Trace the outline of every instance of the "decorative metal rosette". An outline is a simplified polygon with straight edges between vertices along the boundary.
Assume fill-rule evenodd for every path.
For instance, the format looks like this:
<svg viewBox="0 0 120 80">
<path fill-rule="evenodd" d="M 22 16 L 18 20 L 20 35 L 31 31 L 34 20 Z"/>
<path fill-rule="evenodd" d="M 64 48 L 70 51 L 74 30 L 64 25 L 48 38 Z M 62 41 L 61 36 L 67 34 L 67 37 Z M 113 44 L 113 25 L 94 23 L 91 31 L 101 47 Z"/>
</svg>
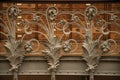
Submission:
<svg viewBox="0 0 120 80">
<path fill-rule="evenodd" d="M 91 7 L 87 7 L 85 11 L 85 14 L 88 19 L 89 20 L 93 20 L 96 15 L 98 11 L 96 7 L 94 6 L 89 6 Z"/>
<path fill-rule="evenodd" d="M 25 51 L 29 53 L 33 51 L 33 44 L 31 42 L 27 42 L 24 47 L 24 49 L 27 50 Z"/>
<path fill-rule="evenodd" d="M 111 45 L 109 41 L 107 41 L 103 42 L 103 44 L 101 46 L 101 50 L 105 53 L 109 52 L 111 47 L 110 45 Z"/>
<path fill-rule="evenodd" d="M 52 6 L 51 8 L 50 6 L 47 10 L 47 15 L 48 19 L 53 21 L 53 19 L 54 21 L 58 13 L 58 9 L 56 7 Z"/>
<path fill-rule="evenodd" d="M 72 45 L 70 42 L 71 41 L 64 41 L 66 42 L 62 42 L 64 43 L 62 44 L 64 52 L 70 52 L 71 51 Z"/>
<path fill-rule="evenodd" d="M 8 16 L 11 18 L 12 17 L 16 19 L 21 11 L 18 7 L 14 5 L 15 6 L 10 6 L 7 11 L 8 11 Z"/>
<path fill-rule="evenodd" d="M 39 16 L 36 14 L 34 14 L 33 17 L 33 21 L 39 22 L 40 20 L 40 16 Z"/>
</svg>

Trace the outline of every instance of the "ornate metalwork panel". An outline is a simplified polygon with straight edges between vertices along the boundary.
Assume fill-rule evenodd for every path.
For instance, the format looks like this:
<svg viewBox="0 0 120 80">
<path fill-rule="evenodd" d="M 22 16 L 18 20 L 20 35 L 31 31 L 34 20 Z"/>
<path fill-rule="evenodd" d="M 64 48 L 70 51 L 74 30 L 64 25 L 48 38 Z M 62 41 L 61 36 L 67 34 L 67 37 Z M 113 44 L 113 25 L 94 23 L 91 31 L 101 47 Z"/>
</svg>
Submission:
<svg viewBox="0 0 120 80">
<path fill-rule="evenodd" d="M 5 12 L 3 9 L 0 13 L 1 14 L 8 20 L 6 21 L 5 22 L 4 18 L 0 17 L 0 27 L 2 27 L 7 31 L 5 32 L 0 32 L 3 35 L 7 37 L 7 40 L 4 45 L 6 52 L 6 56 L 9 62 L 10 62 L 11 68 L 8 70 L 13 72 L 14 76 L 14 80 L 18 80 L 17 75 L 17 74 L 22 63 L 24 59 L 24 55 L 27 54 L 33 54 L 37 53 L 42 54 L 44 55 L 46 60 L 47 60 L 48 68 L 51 74 L 51 80 L 56 80 L 56 76 L 55 78 L 56 72 L 57 74 L 59 70 L 58 66 L 61 65 L 60 61 L 62 57 L 62 53 L 67 54 L 71 54 L 78 50 L 79 46 L 79 45 L 82 46 L 82 59 L 86 62 L 87 68 L 84 70 L 88 72 L 83 72 L 83 74 L 89 73 L 88 74 L 90 75 L 89 80 L 94 80 L 94 74 L 96 69 L 100 62 L 100 60 L 103 54 L 119 54 L 119 51 L 116 52 L 117 48 L 117 42 L 113 39 L 112 38 L 102 39 L 103 37 L 108 35 L 115 34 L 119 35 L 120 33 L 119 31 L 112 30 L 109 28 L 112 24 L 113 25 L 119 29 L 120 25 L 119 20 L 120 22 L 120 17 L 117 15 L 120 14 L 120 11 L 102 11 L 97 9 L 97 7 L 90 5 L 83 11 L 78 11 L 80 10 L 72 11 L 60 10 L 55 6 L 58 4 L 54 4 L 50 6 L 45 10 L 44 11 L 30 10 L 21 10 L 16 4 L 12 4 L 14 5 L 9 6 Z M 77 40 L 72 37 L 65 39 L 65 36 L 71 35 L 72 34 L 77 34 L 78 36 L 83 38 L 83 41 L 81 45 L 80 45 Z M 35 34 L 39 34 L 43 38 L 35 38 L 25 39 L 26 36 L 30 36 Z M 18 35 L 22 37 L 20 38 L 16 38 L 17 30 L 19 31 L 23 31 L 24 35 Z M 27 15 L 25 14 L 30 15 L 30 19 L 26 18 L 19 19 L 20 15 Z M 95 30 L 101 34 L 97 36 L 97 38 L 94 38 L 93 30 Z M 69 16 L 69 19 L 64 18 L 60 19 L 59 16 L 65 16 L 65 15 Z M 61 31 L 62 35 L 58 36 L 55 31 Z M 103 15 L 105 15 L 109 16 L 108 20 L 104 19 Z M 36 26 L 40 28 L 40 30 L 36 29 L 32 29 L 34 28 L 31 26 Z M 74 31 L 70 28 L 73 27 L 73 28 L 77 27 L 77 31 Z M 23 28 L 19 29 L 20 25 Z M 114 46 L 114 49 L 110 47 Z M 41 39 L 45 38 L 44 39 L 44 40 Z M 80 73 L 79 71 L 78 74 Z"/>
</svg>

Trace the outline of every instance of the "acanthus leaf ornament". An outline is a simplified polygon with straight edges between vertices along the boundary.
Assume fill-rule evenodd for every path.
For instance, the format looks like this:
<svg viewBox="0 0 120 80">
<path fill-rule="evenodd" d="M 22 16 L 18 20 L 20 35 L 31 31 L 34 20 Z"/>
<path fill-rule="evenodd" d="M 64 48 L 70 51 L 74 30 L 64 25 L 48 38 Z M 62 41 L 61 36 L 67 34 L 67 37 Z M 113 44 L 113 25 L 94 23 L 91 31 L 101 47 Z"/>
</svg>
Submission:
<svg viewBox="0 0 120 80">
<path fill-rule="evenodd" d="M 111 31 L 106 28 L 110 27 L 108 25 L 113 23 L 113 22 L 110 21 L 110 22 L 103 19 L 100 19 L 98 23 L 97 24 L 101 27 L 99 31 L 100 33 L 101 31 L 101 35 L 97 38 L 99 39 L 94 40 L 93 37 L 94 35 L 93 30 L 95 27 L 96 29 L 94 20 L 96 16 L 103 14 L 114 14 L 114 12 L 112 13 L 108 11 L 109 12 L 105 11 L 105 12 L 100 11 L 99 12 L 95 6 L 91 6 L 87 7 L 84 14 L 80 12 L 76 13 L 78 12 L 68 13 L 69 12 L 65 13 L 68 14 L 72 15 L 71 22 L 66 22 L 64 28 L 63 26 L 63 30 L 64 34 L 69 34 L 73 32 L 79 34 L 83 36 L 85 40 L 84 41 L 82 46 L 83 52 L 83 56 L 82 56 L 84 60 L 85 60 L 88 67 L 88 68 L 85 70 L 89 72 L 90 76 L 89 80 L 94 80 L 94 73 L 96 69 L 96 68 L 99 64 L 100 59 L 103 53 L 111 53 L 110 44 L 111 46 L 110 41 L 111 41 L 116 45 L 117 45 L 116 41 L 111 39 L 105 40 L 107 41 L 103 41 L 101 40 L 100 42 L 101 37 L 108 35 L 111 33 L 115 33 L 120 34 L 119 32 L 115 31 Z M 66 30 L 69 26 L 67 25 L 74 25 L 72 24 L 76 24 L 76 27 L 78 27 L 83 30 L 83 32 L 85 33 L 84 37 L 80 32 L 75 32 L 71 30 Z M 84 17 L 86 23 L 82 23 L 84 22 L 79 18 L 76 17 L 79 17 L 75 15 L 79 15 L 78 14 Z M 118 23 L 114 20 L 115 25 L 116 23 L 118 28 L 119 27 Z M 115 19 L 117 20 L 120 18 Z"/>
<path fill-rule="evenodd" d="M 86 8 L 86 13 L 84 17 L 85 17 L 88 19 L 85 21 L 89 23 L 86 23 L 88 27 L 85 30 L 85 39 L 82 46 L 83 51 L 83 55 L 82 56 L 88 67 L 87 67 L 86 71 L 88 71 L 90 75 L 89 80 L 94 80 L 94 73 L 96 69 L 96 68 L 99 64 L 100 59 L 102 56 L 102 54 L 111 53 L 114 51 L 111 51 L 111 44 L 109 43 L 113 42 L 116 46 L 117 45 L 116 41 L 112 39 L 108 39 L 104 41 L 101 40 L 100 42 L 101 37 L 108 35 L 111 33 L 115 33 L 120 34 L 119 32 L 115 31 L 111 31 L 106 28 L 110 27 L 107 25 L 112 24 L 111 20 L 107 22 L 105 19 L 101 19 L 96 22 L 98 26 L 103 26 L 99 29 L 101 29 L 101 35 L 98 37 L 99 38 L 94 40 L 93 38 L 94 34 L 93 36 L 93 31 L 92 31 L 95 26 L 93 23 L 94 23 L 93 21 L 96 16 L 97 14 L 97 16 L 101 14 L 100 11 L 98 12 L 97 8 L 93 6 L 90 6 Z M 114 13 L 104 12 L 106 13 L 101 13 L 104 14 L 112 14 Z"/>
<path fill-rule="evenodd" d="M 48 69 L 51 73 L 51 80 L 56 80 L 55 75 L 55 74 L 57 70 L 59 65 L 60 65 L 60 58 L 63 56 L 60 54 L 62 49 L 63 51 L 67 52 L 70 52 L 71 50 L 72 43 L 71 45 L 69 40 L 67 41 L 65 41 L 61 43 L 61 41 L 56 37 L 54 37 L 52 41 L 54 42 L 50 43 L 44 43 L 44 45 L 45 45 L 47 49 L 43 50 L 42 53 L 45 54 L 45 58 L 47 59 L 49 67 Z"/>
<path fill-rule="evenodd" d="M 16 74 L 17 74 L 22 63 L 24 55 L 23 54 L 27 53 L 31 53 L 39 50 L 40 44 L 40 43 L 44 45 L 46 47 L 45 48 L 42 52 L 47 60 L 47 64 L 49 65 L 48 69 L 51 73 L 51 80 L 56 80 L 55 76 L 58 68 L 60 64 L 60 58 L 62 57 L 61 52 L 62 51 L 66 52 L 64 53 L 69 53 L 73 52 L 77 49 L 78 45 L 77 41 L 74 39 L 68 39 L 64 41 L 61 39 L 64 38 L 64 35 L 68 35 L 72 33 L 78 34 L 84 38 L 84 41 L 82 45 L 83 55 L 82 54 L 83 59 L 86 63 L 87 67 L 85 71 L 88 71 L 90 75 L 90 80 L 94 80 L 94 73 L 96 69 L 99 64 L 100 59 L 102 54 L 110 53 L 111 51 L 111 44 L 109 43 L 113 42 L 116 46 L 117 45 L 116 41 L 112 39 L 108 39 L 104 41 L 101 40 L 102 37 L 110 34 L 111 33 L 115 33 L 120 34 L 120 33 L 116 31 L 112 31 L 108 29 L 109 25 L 115 23 L 115 25 L 119 27 L 120 25 L 118 22 L 117 24 L 117 20 L 119 20 L 118 16 L 113 12 L 109 12 L 109 11 L 102 12 L 98 11 L 96 7 L 94 6 L 90 6 L 86 8 L 85 13 L 84 13 L 77 11 L 62 11 L 62 13 L 58 12 L 58 9 L 54 6 L 49 6 L 45 12 L 43 12 L 35 11 L 31 13 L 28 11 L 27 15 L 28 14 L 32 14 L 33 15 L 33 19 L 30 21 L 27 19 L 22 20 L 20 23 L 21 25 L 25 27 L 23 29 L 25 34 L 24 34 L 20 40 L 17 40 L 16 37 L 16 28 L 18 27 L 16 19 L 19 14 L 20 13 L 24 14 L 24 12 L 22 13 L 17 6 L 13 5 L 14 6 L 10 6 L 7 10 L 7 16 L 8 24 L 0 18 L 1 21 L 3 21 L 0 25 L 1 26 L 7 30 L 8 34 L 4 33 L 5 32 L 0 32 L 1 33 L 7 37 L 7 41 L 5 45 L 6 50 L 7 54 L 7 58 L 9 61 L 11 66 L 12 67 L 8 70 L 13 71 L 15 78 L 14 76 L 14 80 L 16 80 L 18 79 Z M 100 26 L 101 26 L 99 32 L 101 31 L 101 35 L 96 39 L 94 41 L 93 36 L 93 28 L 95 28 L 94 21 L 95 17 L 100 15 L 101 14 L 108 14 L 111 16 L 109 21 L 107 21 L 103 19 L 99 19 L 97 23 L 99 27 Z M 42 41 L 34 38 L 29 40 L 25 42 L 23 40 L 26 35 L 31 35 L 34 33 L 42 35 L 45 39 L 45 41 L 41 42 Z M 57 16 L 61 15 L 64 14 L 71 15 L 71 18 L 68 22 L 68 20 L 64 18 L 62 19 L 57 23 Z M 70 29 L 70 25 L 72 25 L 72 27 L 76 27 L 81 29 L 84 33 L 84 34 L 79 31 L 72 31 L 72 29 Z M 63 35 L 58 37 L 55 33 L 54 29 L 61 30 L 63 33 Z M 29 27 L 31 27 L 31 25 L 37 25 L 41 30 L 42 31 L 37 30 L 33 30 Z M 73 49 L 72 43 L 75 43 L 76 47 Z M 83 21 L 79 16 L 81 15 L 85 20 Z M 38 43 L 37 44 L 37 47 L 35 47 L 34 42 Z M 44 16 L 44 20 L 43 18 L 42 16 Z"/>
<path fill-rule="evenodd" d="M 24 56 L 22 55 L 26 52 L 25 51 L 23 48 L 23 44 L 19 41 L 15 41 L 14 46 L 12 46 L 14 45 L 10 43 L 12 42 L 7 41 L 9 42 L 6 42 L 5 48 L 7 52 L 7 56 L 6 56 L 10 63 L 11 67 L 9 70 L 10 72 L 11 70 L 14 74 L 14 80 L 18 80 L 17 75 L 20 65 L 21 66 Z"/>
<path fill-rule="evenodd" d="M 90 78 L 88 79 L 93 80 L 94 80 L 94 76 L 93 78 L 94 72 L 95 70 L 98 65 L 99 61 L 99 60 L 101 56 L 100 57 L 101 53 L 98 51 L 99 47 L 99 43 L 96 41 L 92 41 L 94 42 L 88 43 L 84 42 L 82 46 L 83 50 L 84 53 L 82 57 L 83 57 L 84 61 L 85 60 L 88 67 L 86 70 L 87 71 L 90 73 Z"/>
<path fill-rule="evenodd" d="M 63 21 L 56 23 L 56 19 L 58 14 L 58 10 L 55 6 L 52 6 L 48 7 L 48 8 L 45 13 L 41 14 L 43 13 L 39 13 L 44 16 L 45 16 L 45 18 L 47 22 L 46 24 L 41 16 L 37 16 L 39 15 L 38 11 L 37 13 L 33 13 L 33 17 L 32 21 L 30 21 L 26 20 L 26 23 L 27 21 L 28 25 L 26 25 L 24 29 L 26 34 L 29 35 L 33 33 L 37 33 L 43 36 L 46 40 L 47 41 L 40 42 L 40 40 L 36 40 L 34 39 L 38 44 L 39 42 L 45 46 L 45 48 L 46 49 L 42 50 L 42 52 L 45 56 L 45 57 L 47 60 L 47 64 L 49 65 L 48 70 L 50 71 L 51 75 L 51 80 L 56 80 L 55 75 L 57 70 L 60 63 L 60 58 L 62 57 L 61 53 L 62 49 L 64 52 L 70 52 L 71 50 L 72 45 L 71 41 L 76 43 L 76 41 L 71 39 L 65 40 L 67 41 L 62 41 L 63 36 L 57 36 L 54 31 L 54 29 L 61 30 L 62 32 L 62 28 L 60 29 L 57 28 L 56 25 L 59 24 L 61 25 L 61 23 L 63 27 L 67 21 L 63 19 Z M 36 31 L 31 29 L 30 26 L 31 24 L 35 24 L 36 25 L 42 29 L 42 31 Z M 25 47 L 26 51 L 28 52 L 30 51 L 31 53 L 32 49 L 31 46 L 32 48 L 32 46 L 30 42 L 26 44 Z M 74 48 L 72 51 L 75 50 Z M 65 35 L 64 33 L 63 35 Z"/>
<path fill-rule="evenodd" d="M 5 13 L 8 22 L 7 22 L 3 19 L 0 18 L 1 22 L 2 21 L 1 25 L 2 23 L 1 27 L 5 28 L 5 29 L 7 33 L 5 35 L 7 39 L 4 46 L 6 50 L 6 59 L 9 61 L 11 68 L 8 70 L 13 73 L 13 80 L 18 80 L 18 75 L 17 75 L 19 71 L 19 69 L 21 66 L 24 59 L 24 55 L 27 51 L 26 52 L 25 46 L 26 42 L 24 40 L 23 42 L 23 37 L 24 39 L 25 35 L 24 36 L 23 35 L 21 39 L 17 39 L 16 34 L 17 34 L 16 31 L 18 27 L 17 23 L 17 19 L 18 15 L 20 15 L 21 10 L 15 5 L 11 5 L 13 6 L 8 7 L 6 11 L 6 15 Z M 0 32 L 0 33 L 4 33 L 5 32 Z M 23 22 L 22 24 L 24 24 Z"/>
<path fill-rule="evenodd" d="M 52 41 L 54 42 L 50 43 L 46 43 L 43 45 L 45 45 L 47 49 L 46 48 L 43 52 L 46 56 L 46 58 L 48 62 L 49 68 L 47 69 L 51 71 L 51 80 L 57 80 L 55 78 L 55 74 L 57 70 L 57 68 L 59 64 L 59 60 L 61 57 L 61 56 L 60 52 L 62 47 L 57 37 L 53 37 Z"/>
</svg>

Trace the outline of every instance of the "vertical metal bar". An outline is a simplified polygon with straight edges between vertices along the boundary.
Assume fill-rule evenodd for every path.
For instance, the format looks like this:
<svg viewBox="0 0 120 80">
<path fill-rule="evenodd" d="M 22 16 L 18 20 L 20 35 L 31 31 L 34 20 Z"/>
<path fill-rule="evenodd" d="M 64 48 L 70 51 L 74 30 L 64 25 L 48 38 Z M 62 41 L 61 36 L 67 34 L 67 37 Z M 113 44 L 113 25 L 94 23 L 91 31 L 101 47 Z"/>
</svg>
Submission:
<svg viewBox="0 0 120 80">
<path fill-rule="evenodd" d="M 14 71 L 13 74 L 13 80 L 18 80 L 18 75 L 16 71 Z"/>
<path fill-rule="evenodd" d="M 56 80 L 55 72 L 56 74 L 56 72 L 52 70 L 51 75 L 51 80 Z"/>
<path fill-rule="evenodd" d="M 90 71 L 90 73 L 89 80 L 94 80 L 94 72 Z"/>
</svg>

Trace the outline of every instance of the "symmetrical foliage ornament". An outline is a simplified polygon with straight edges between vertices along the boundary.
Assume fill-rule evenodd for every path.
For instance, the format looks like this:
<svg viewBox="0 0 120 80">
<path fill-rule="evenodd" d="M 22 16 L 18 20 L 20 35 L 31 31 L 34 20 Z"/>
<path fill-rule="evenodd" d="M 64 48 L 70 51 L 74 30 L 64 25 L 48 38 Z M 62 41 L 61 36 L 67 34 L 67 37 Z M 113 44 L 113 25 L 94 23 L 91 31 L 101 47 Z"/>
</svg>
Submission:
<svg viewBox="0 0 120 80">
<path fill-rule="evenodd" d="M 7 33 L 1 32 L 0 33 L 7 37 L 7 41 L 6 41 L 4 46 L 6 50 L 6 55 L 7 59 L 10 63 L 11 67 L 9 70 L 10 71 L 12 71 L 14 75 L 14 80 L 18 80 L 17 74 L 19 70 L 19 66 L 20 67 L 22 63 L 24 58 L 24 54 L 27 52 L 33 51 L 31 50 L 27 50 L 31 48 L 30 46 L 25 46 L 28 45 L 28 42 L 30 43 L 32 41 L 25 42 L 24 40 L 23 42 L 23 38 L 25 37 L 25 33 L 24 35 L 21 39 L 18 40 L 16 37 L 16 29 L 18 28 L 17 23 L 17 18 L 20 13 L 21 10 L 17 7 L 18 6 L 13 5 L 9 7 L 8 8 L 6 12 L 6 13 L 5 15 L 3 11 L 2 14 L 6 16 L 7 20 L 8 21 L 4 21 L 0 16 L 0 20 L 2 21 L 0 24 L 0 26 L 4 28 L 5 29 Z"/>
<path fill-rule="evenodd" d="M 78 34 L 84 38 L 84 41 L 82 45 L 83 52 L 82 56 L 87 65 L 88 66 L 86 70 L 90 73 L 90 80 L 94 80 L 94 74 L 95 70 L 99 63 L 102 54 L 111 53 L 115 51 L 113 49 L 111 52 L 111 48 L 112 44 L 113 44 L 117 45 L 116 41 L 112 39 L 102 40 L 100 39 L 104 36 L 108 35 L 112 33 L 120 34 L 119 32 L 109 30 L 109 25 L 113 24 L 118 27 L 120 27 L 120 25 L 118 22 L 120 19 L 116 14 L 120 12 L 104 11 L 100 11 L 94 6 L 90 6 L 86 8 L 85 12 L 75 11 L 61 11 L 59 12 L 57 8 L 54 6 L 49 6 L 45 12 L 39 11 L 32 11 L 34 12 L 26 11 L 22 11 L 15 5 L 11 5 L 7 10 L 6 15 L 3 11 L 1 14 L 5 15 L 7 19 L 8 21 L 9 22 L 4 21 L 0 16 L 0 22 L 1 20 L 0 26 L 4 28 L 7 32 L 7 34 L 3 32 L 0 32 L 2 34 L 6 36 L 7 37 L 7 41 L 5 45 L 5 48 L 7 52 L 7 58 L 9 61 L 11 66 L 10 71 L 13 71 L 14 75 L 14 80 L 17 80 L 17 74 L 23 60 L 24 54 L 38 51 L 40 47 L 40 43 L 45 46 L 45 49 L 41 51 L 44 54 L 49 66 L 48 69 L 51 73 L 51 80 L 55 80 L 55 74 L 60 63 L 59 64 L 61 56 L 62 58 L 61 52 L 69 53 L 74 52 L 78 48 L 78 44 L 76 40 L 74 39 L 61 40 L 64 38 L 64 35 L 68 35 L 72 33 Z M 22 35 L 21 39 L 18 40 L 16 37 L 16 28 L 18 28 L 17 22 L 17 17 L 22 14 L 31 14 L 33 18 L 30 20 L 26 19 L 22 19 L 19 23 L 21 25 L 24 32 L 24 35 Z M 41 35 L 46 39 L 43 42 L 41 38 L 40 40 L 34 38 L 27 41 L 23 41 L 25 36 L 28 35 L 33 35 L 31 34 L 36 33 Z M 95 24 L 102 27 L 98 30 L 97 31 L 101 32 L 101 34 L 97 39 L 93 39 L 93 29 L 96 29 Z M 95 21 L 97 16 L 105 14 L 110 15 L 110 19 L 108 20 L 103 19 L 99 18 L 98 21 Z M 64 14 L 72 16 L 71 17 L 70 21 L 64 18 L 60 20 L 56 18 L 59 16 Z M 84 34 L 78 31 L 73 31 L 70 28 L 71 25 L 75 25 L 73 26 L 79 28 L 86 34 Z M 42 31 L 34 30 L 31 27 L 31 25 L 36 25 L 42 29 Z M 64 33 L 62 36 L 57 36 L 54 30 L 56 29 Z M 84 17 L 84 23 L 83 21 L 80 16 Z M 73 42 L 75 45 L 75 47 L 72 46 Z M 38 43 L 36 47 L 34 43 Z"/>
<path fill-rule="evenodd" d="M 72 12 L 66 11 L 61 13 L 68 14 L 72 15 L 71 16 L 71 20 L 72 21 L 68 22 L 65 20 L 64 19 L 60 21 L 60 25 L 64 25 L 63 30 L 64 34 L 68 34 L 73 33 L 80 34 L 84 39 L 84 41 L 82 45 L 83 54 L 82 56 L 88 67 L 87 66 L 86 72 L 87 70 L 90 74 L 90 76 L 89 80 L 94 80 L 94 74 L 95 70 L 99 63 L 100 59 L 103 53 L 104 54 L 113 53 L 116 49 L 117 47 L 114 48 L 114 50 L 111 50 L 111 46 L 113 45 L 117 46 L 117 42 L 114 40 L 113 39 L 101 40 L 103 36 L 110 35 L 112 33 L 116 34 L 120 34 L 120 32 L 116 31 L 113 31 L 109 30 L 110 25 L 114 24 L 114 26 L 119 28 L 120 24 L 119 25 L 120 18 L 115 14 L 120 14 L 120 12 L 118 11 L 98 11 L 96 7 L 94 6 L 88 6 L 85 11 L 86 12 L 74 11 L 76 12 Z M 83 35 L 82 33 L 73 31 L 69 29 L 70 30 L 66 30 L 70 27 L 67 25 L 76 25 L 76 27 L 80 28 L 85 34 Z M 104 20 L 106 19 L 99 18 L 98 21 L 94 21 L 96 20 L 98 16 L 104 15 L 105 14 L 109 15 L 111 16 L 109 20 Z M 101 34 L 97 39 L 93 39 L 94 36 L 93 31 L 94 30 L 101 32 Z M 82 20 L 80 16 L 79 18 L 79 15 L 84 17 L 85 24 Z M 96 25 L 99 26 L 99 31 L 96 27 Z"/>
<path fill-rule="evenodd" d="M 115 25 L 118 27 L 120 26 L 120 24 L 117 23 L 115 18 L 115 20 L 111 19 L 114 21 L 112 22 L 110 18 L 110 22 L 103 19 L 99 20 L 99 23 L 96 24 L 99 25 L 101 24 L 102 28 L 101 26 L 101 32 L 102 34 L 97 38 L 99 39 L 94 40 L 93 37 L 93 33 L 92 31 L 95 26 L 94 27 L 95 23 L 94 25 L 94 18 L 98 15 L 105 14 L 109 14 L 111 15 L 115 13 L 113 12 L 103 12 L 103 13 L 99 11 L 100 12 L 98 12 L 96 7 L 91 6 L 87 8 L 86 9 L 86 13 L 85 11 L 86 17 L 85 15 L 86 19 L 86 22 L 87 28 L 85 28 L 86 32 L 85 30 L 85 39 L 82 46 L 84 54 L 83 52 L 83 59 L 88 63 L 86 63 L 88 67 L 86 70 L 87 71 L 90 73 L 90 77 L 89 80 L 94 80 L 94 72 L 96 68 L 97 67 L 99 62 L 102 55 L 103 54 L 107 53 L 111 53 L 114 51 L 111 51 L 111 43 L 115 43 L 113 44 L 117 45 L 116 41 L 112 39 L 108 39 L 104 41 L 100 40 L 103 36 L 108 35 L 111 33 L 115 33 L 120 34 L 119 32 L 115 31 L 105 30 L 109 28 L 108 24 L 112 24 L 113 22 L 119 25 Z M 117 18 L 117 20 L 120 20 L 120 19 Z"/>
<path fill-rule="evenodd" d="M 61 56 L 63 55 L 61 55 L 61 51 L 67 52 L 66 53 L 75 51 L 76 48 L 75 46 L 75 49 L 71 50 L 72 46 L 72 42 L 75 43 L 73 42 L 78 43 L 73 39 L 69 39 L 65 41 L 62 41 L 62 39 L 66 33 L 59 37 L 58 35 L 57 37 L 54 31 L 55 28 L 57 28 L 58 29 L 56 30 L 61 30 L 61 31 L 64 29 L 60 29 L 56 27 L 58 26 L 55 25 L 60 23 L 61 22 L 56 23 L 56 18 L 57 18 L 58 13 L 58 9 L 54 6 L 51 6 L 47 8 L 46 12 L 40 13 L 36 12 L 38 13 L 33 13 L 33 17 L 32 21 L 25 21 L 29 24 L 25 27 L 25 33 L 27 34 L 31 34 L 36 33 L 41 34 L 44 38 L 45 36 L 46 41 L 40 43 L 43 44 L 44 45 L 46 49 L 41 51 L 43 52 L 41 53 L 45 54 L 45 59 L 46 57 L 49 67 L 48 69 L 51 73 L 51 80 L 55 80 L 55 74 L 57 70 Z M 41 33 L 40 31 L 29 30 L 27 29 L 30 29 L 30 25 L 33 24 L 34 24 L 41 28 L 42 29 Z M 37 16 L 39 15 L 43 15 L 45 18 L 47 22 L 47 24 L 41 16 Z M 36 38 L 36 42 L 37 40 L 39 44 L 40 39 L 39 42 Z M 28 48 L 27 51 L 30 51 Z M 29 46 L 28 44 L 26 47 Z"/>
<path fill-rule="evenodd" d="M 57 37 L 54 37 L 52 41 L 53 41 L 52 45 L 51 43 L 47 43 L 43 44 L 45 45 L 47 49 L 46 48 L 43 52 L 46 56 L 45 55 L 46 59 L 47 57 L 49 68 L 47 69 L 51 71 L 51 76 L 52 74 L 51 79 L 51 80 L 55 80 L 55 73 L 57 68 L 59 64 L 59 60 L 61 57 L 60 51 L 62 47 L 60 42 L 59 41 Z"/>
</svg>

